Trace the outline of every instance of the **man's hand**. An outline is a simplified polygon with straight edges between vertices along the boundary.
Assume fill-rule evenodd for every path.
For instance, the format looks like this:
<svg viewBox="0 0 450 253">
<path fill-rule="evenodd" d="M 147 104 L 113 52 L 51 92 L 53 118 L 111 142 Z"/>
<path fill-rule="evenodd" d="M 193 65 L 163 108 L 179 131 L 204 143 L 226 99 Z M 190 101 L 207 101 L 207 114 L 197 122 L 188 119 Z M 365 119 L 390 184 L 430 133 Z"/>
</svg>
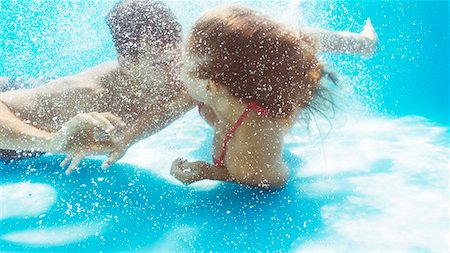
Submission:
<svg viewBox="0 0 450 253">
<path fill-rule="evenodd" d="M 70 174 L 78 165 L 81 161 L 83 157 L 90 155 L 97 155 L 108 154 L 114 151 L 120 140 L 117 136 L 121 132 L 120 129 L 126 127 L 126 124 L 119 118 L 108 112 L 103 113 L 91 112 L 77 115 L 62 126 L 61 130 L 55 133 L 51 141 L 51 145 L 59 152 L 63 152 L 68 154 L 64 161 L 60 164 L 63 167 L 70 163 L 70 164 L 66 171 L 66 174 Z"/>
<path fill-rule="evenodd" d="M 103 168 L 101 169 L 106 169 L 110 166 L 115 163 L 123 157 L 128 149 L 131 143 L 125 142 L 122 138 L 115 146 L 113 150 L 109 154 L 107 160 L 103 162 L 101 166 Z"/>
</svg>

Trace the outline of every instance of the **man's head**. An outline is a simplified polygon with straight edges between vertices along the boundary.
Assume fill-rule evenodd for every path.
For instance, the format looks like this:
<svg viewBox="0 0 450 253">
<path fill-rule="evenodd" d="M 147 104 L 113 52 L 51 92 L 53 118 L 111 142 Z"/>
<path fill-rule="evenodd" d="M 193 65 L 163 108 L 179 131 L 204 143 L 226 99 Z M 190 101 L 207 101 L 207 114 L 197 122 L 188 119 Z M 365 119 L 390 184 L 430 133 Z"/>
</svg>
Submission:
<svg viewBox="0 0 450 253">
<path fill-rule="evenodd" d="M 164 68 L 168 69 L 175 65 L 180 52 L 178 51 L 181 40 L 181 26 L 172 12 L 163 2 L 154 0 L 123 0 L 115 5 L 110 11 L 107 17 L 107 23 L 111 31 L 113 39 L 122 67 L 136 75 L 143 77 L 147 75 L 146 70 L 153 67 L 158 68 Z"/>
<path fill-rule="evenodd" d="M 144 47 L 143 43 L 150 43 L 156 46 L 177 45 L 181 42 L 181 27 L 171 10 L 161 1 L 147 0 L 125 0 L 116 4 L 110 11 L 107 16 L 107 22 L 112 34 L 113 40 L 117 51 L 119 55 L 132 61 L 137 61 L 139 57 L 140 52 Z"/>
</svg>

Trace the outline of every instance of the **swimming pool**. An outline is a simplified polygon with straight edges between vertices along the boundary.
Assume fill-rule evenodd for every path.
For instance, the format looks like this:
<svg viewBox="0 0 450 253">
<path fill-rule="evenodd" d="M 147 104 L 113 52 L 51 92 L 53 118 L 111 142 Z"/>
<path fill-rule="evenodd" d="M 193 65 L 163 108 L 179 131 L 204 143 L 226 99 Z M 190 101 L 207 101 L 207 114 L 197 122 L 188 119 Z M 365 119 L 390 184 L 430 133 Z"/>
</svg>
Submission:
<svg viewBox="0 0 450 253">
<path fill-rule="evenodd" d="M 63 156 L 49 155 L 10 164 L 1 163 L 0 195 L 1 213 L 0 251 L 9 252 L 188 252 L 192 251 L 235 252 L 345 252 L 354 251 L 447 252 L 449 248 L 449 133 L 448 129 L 449 43 L 449 3 L 443 1 L 243 1 L 288 24 L 308 24 L 329 29 L 359 31 L 366 16 L 371 18 L 380 39 L 378 51 L 373 58 L 343 55 L 321 55 L 331 68 L 340 73 L 341 87 L 336 90 L 339 108 L 330 123 L 320 118 L 308 129 L 302 124 L 296 124 L 286 139 L 284 157 L 293 173 L 290 184 L 281 191 L 270 192 L 229 184 L 206 181 L 187 187 L 181 186 L 168 173 L 171 162 L 179 156 L 194 159 L 209 159 L 212 133 L 196 112 L 192 111 L 159 133 L 135 145 L 120 162 L 108 171 L 98 170 L 100 160 L 93 158 L 85 161 L 80 172 L 67 177 L 58 165 Z M 0 76 L 52 78 L 71 74 L 116 56 L 103 18 L 115 1 L 12 1 L 0 1 Z M 201 12 L 221 1 L 167 1 L 186 29 Z"/>
</svg>

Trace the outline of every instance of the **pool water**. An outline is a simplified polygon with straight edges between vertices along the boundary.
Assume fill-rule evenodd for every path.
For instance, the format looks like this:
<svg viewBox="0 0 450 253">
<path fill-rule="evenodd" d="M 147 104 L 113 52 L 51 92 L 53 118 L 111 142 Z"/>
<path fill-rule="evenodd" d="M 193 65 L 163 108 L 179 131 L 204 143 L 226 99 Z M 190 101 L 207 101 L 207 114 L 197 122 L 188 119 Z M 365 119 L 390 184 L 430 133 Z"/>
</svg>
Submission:
<svg viewBox="0 0 450 253">
<path fill-rule="evenodd" d="M 318 116 L 308 127 L 300 120 L 286 137 L 283 156 L 293 174 L 287 187 L 278 191 L 267 191 L 225 183 L 205 181 L 182 187 L 168 172 L 171 162 L 178 157 L 194 160 L 209 160 L 213 132 L 193 110 L 159 133 L 136 144 L 119 163 L 105 171 L 99 170 L 100 158 L 85 159 L 78 173 L 67 177 L 59 166 L 63 156 L 49 155 L 8 164 L 0 162 L 0 251 L 7 252 L 312 252 L 449 252 L 449 246 L 449 53 L 449 2 L 442 1 L 243 1 L 248 5 L 255 7 L 289 25 L 306 24 L 334 30 L 360 31 L 366 18 L 370 17 L 379 36 L 378 52 L 371 58 L 348 55 L 324 54 L 320 55 L 330 68 L 339 73 L 340 86 L 335 88 L 337 109 L 334 117 L 328 120 Z M 0 76 L 52 78 L 72 74 L 106 60 L 114 59 L 115 52 L 103 17 L 115 1 L 0 1 Z M 204 10 L 222 1 L 167 1 L 186 30 Z"/>
</svg>

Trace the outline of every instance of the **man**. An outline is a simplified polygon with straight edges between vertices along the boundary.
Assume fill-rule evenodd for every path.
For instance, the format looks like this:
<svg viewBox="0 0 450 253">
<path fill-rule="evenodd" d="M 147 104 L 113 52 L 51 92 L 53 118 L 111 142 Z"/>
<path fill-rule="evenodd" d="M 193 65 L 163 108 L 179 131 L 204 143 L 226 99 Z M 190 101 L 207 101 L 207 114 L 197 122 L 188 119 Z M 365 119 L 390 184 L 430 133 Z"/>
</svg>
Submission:
<svg viewBox="0 0 450 253">
<path fill-rule="evenodd" d="M 181 27 L 174 15 L 163 2 L 150 0 L 126 0 L 115 5 L 106 17 L 118 55 L 118 61 L 106 62 L 78 74 L 53 80 L 44 85 L 34 88 L 9 91 L 0 94 L 0 150 L 0 155 L 11 156 L 11 150 L 26 150 L 69 154 L 61 166 L 70 164 L 65 173 L 70 173 L 86 155 L 105 154 L 109 157 L 101 166 L 105 168 L 118 160 L 123 156 L 130 145 L 160 130 L 194 107 L 196 103 L 189 95 L 179 79 L 181 51 Z M 361 34 L 315 30 L 308 31 L 317 41 L 319 51 L 334 51 L 347 53 L 372 54 L 377 38 L 369 21 Z"/>
<path fill-rule="evenodd" d="M 72 171 L 83 156 L 91 154 L 109 154 L 109 159 L 103 164 L 104 168 L 119 159 L 130 145 L 139 140 L 154 133 L 174 120 L 193 107 L 194 102 L 187 94 L 178 77 L 181 37 L 181 27 L 168 7 L 160 1 L 130 0 L 119 3 L 108 13 L 107 20 L 118 55 L 118 61 L 106 62 L 73 76 L 63 77 L 36 88 L 8 91 L 0 94 L 0 148 L 5 149 L 41 151 L 55 153 L 60 152 L 69 154 L 63 165 L 72 160 L 67 173 Z"/>
</svg>

